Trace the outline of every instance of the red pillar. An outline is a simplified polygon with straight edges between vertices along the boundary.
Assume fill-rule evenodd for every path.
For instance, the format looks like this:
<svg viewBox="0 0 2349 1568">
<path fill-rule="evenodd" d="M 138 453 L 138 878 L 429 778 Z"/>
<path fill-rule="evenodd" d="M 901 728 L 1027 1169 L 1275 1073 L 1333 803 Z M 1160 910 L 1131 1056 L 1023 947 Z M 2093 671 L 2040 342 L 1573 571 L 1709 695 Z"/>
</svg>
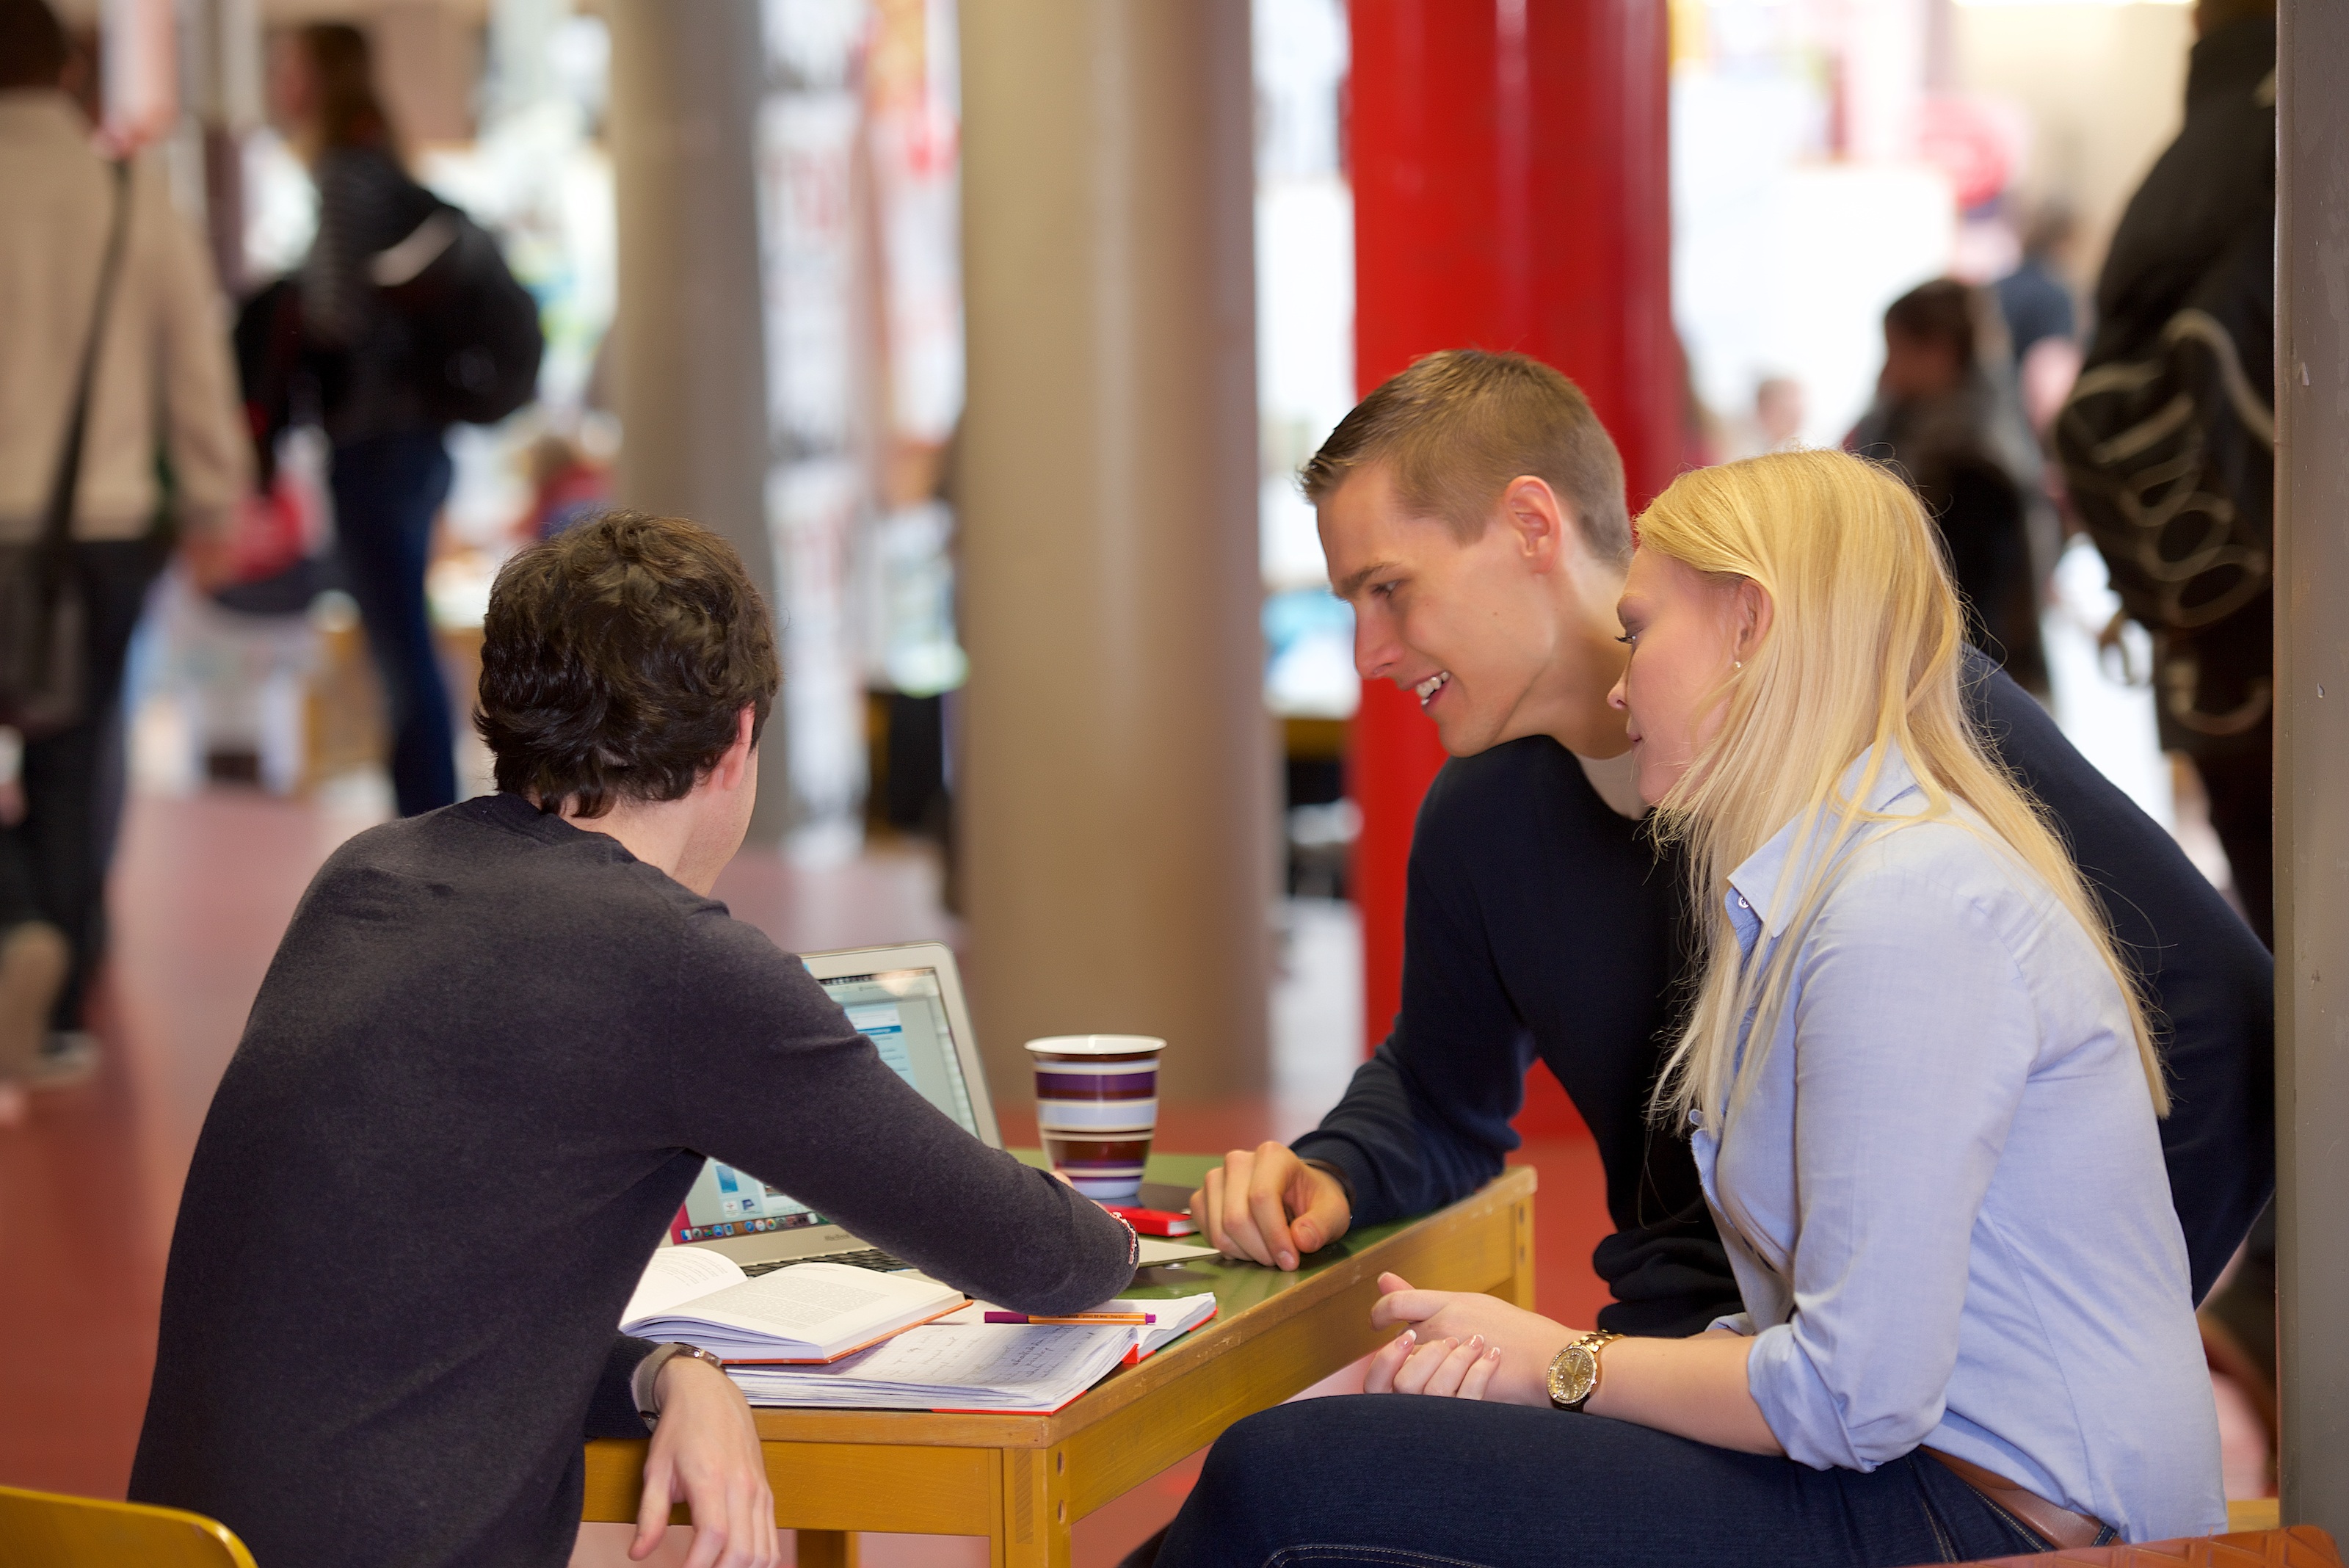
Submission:
<svg viewBox="0 0 2349 1568">
<path fill-rule="evenodd" d="M 1365 393 L 1424 353 L 1461 346 L 1524 351 L 1554 365 L 1581 386 L 1623 452 L 1634 513 L 1679 467 L 1683 379 L 1670 317 L 1666 0 L 1351 0 L 1350 156 L 1356 214 L 1358 386 Z M 1363 919 L 1367 1031 L 1371 1044 L 1385 1037 L 1400 1000 L 1406 858 L 1418 804 L 1444 757 L 1413 699 L 1382 681 L 1366 684 L 1353 731 L 1349 784 L 1363 816 L 1352 878 Z"/>
</svg>

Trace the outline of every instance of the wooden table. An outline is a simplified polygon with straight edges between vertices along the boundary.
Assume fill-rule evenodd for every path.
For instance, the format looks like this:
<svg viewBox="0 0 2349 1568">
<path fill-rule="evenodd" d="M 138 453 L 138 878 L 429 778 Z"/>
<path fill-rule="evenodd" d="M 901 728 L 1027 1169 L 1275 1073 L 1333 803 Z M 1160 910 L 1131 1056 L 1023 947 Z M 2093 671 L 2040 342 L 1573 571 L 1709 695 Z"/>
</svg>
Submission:
<svg viewBox="0 0 2349 1568">
<path fill-rule="evenodd" d="M 756 1413 L 780 1525 L 797 1529 L 799 1568 L 849 1568 L 855 1531 L 988 1536 L 993 1568 L 1067 1568 L 1072 1522 L 1206 1445 L 1236 1420 L 1281 1401 L 1372 1351 L 1384 1338 L 1368 1321 L 1380 1272 L 1393 1270 L 1423 1288 L 1485 1292 L 1531 1308 L 1534 1169 L 1518 1166 L 1466 1199 L 1423 1219 L 1357 1230 L 1292 1274 L 1221 1260 L 1185 1267 L 1218 1295 L 1219 1316 L 1138 1366 L 1122 1368 L 1061 1411 L 1049 1416 L 947 1415 L 918 1412 L 760 1408 Z M 585 1520 L 634 1521 L 647 1443 L 606 1440 L 588 1443 Z M 1194 1185 L 1213 1158 L 1162 1155 L 1150 1161 L 1151 1180 Z M 1134 1294 L 1194 1294 L 1196 1285 L 1135 1287 Z"/>
</svg>

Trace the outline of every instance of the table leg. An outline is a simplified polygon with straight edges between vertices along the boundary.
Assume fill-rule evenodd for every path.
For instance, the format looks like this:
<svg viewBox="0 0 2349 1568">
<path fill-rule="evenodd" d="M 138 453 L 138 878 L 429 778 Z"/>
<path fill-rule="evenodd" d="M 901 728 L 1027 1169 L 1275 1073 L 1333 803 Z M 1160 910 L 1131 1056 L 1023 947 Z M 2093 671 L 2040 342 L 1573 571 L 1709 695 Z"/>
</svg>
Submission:
<svg viewBox="0 0 2349 1568">
<path fill-rule="evenodd" d="M 1071 1527 L 1069 1511 L 1066 1449 L 1057 1447 L 1050 1449 L 1011 1449 L 1002 1452 L 1003 1507 L 1000 1527 L 991 1541 L 991 1568 L 1070 1568 Z"/>
<path fill-rule="evenodd" d="M 796 1568 L 856 1568 L 859 1554 L 856 1535 L 852 1532 L 802 1529 L 796 1530 Z"/>
<path fill-rule="evenodd" d="M 1511 1205 L 1515 1256 L 1513 1272 L 1509 1280 L 1491 1293 L 1528 1311 L 1535 1310 L 1534 1234 L 1533 1197 L 1529 1195 L 1517 1199 Z"/>
</svg>

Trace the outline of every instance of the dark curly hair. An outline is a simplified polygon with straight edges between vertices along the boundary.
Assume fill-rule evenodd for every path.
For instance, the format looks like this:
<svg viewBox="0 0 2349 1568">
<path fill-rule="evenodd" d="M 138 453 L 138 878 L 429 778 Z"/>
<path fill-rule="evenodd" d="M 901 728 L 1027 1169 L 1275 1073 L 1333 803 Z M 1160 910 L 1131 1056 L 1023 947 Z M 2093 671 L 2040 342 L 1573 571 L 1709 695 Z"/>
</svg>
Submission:
<svg viewBox="0 0 2349 1568">
<path fill-rule="evenodd" d="M 494 755 L 497 788 L 534 798 L 542 811 L 600 817 L 619 799 L 662 803 L 684 797 L 735 742 L 741 710 L 753 708 L 753 742 L 763 727 L 781 681 L 769 609 L 730 545 L 688 520 L 622 512 L 586 521 L 514 556 L 495 579 L 486 618 L 476 729 Z"/>
</svg>

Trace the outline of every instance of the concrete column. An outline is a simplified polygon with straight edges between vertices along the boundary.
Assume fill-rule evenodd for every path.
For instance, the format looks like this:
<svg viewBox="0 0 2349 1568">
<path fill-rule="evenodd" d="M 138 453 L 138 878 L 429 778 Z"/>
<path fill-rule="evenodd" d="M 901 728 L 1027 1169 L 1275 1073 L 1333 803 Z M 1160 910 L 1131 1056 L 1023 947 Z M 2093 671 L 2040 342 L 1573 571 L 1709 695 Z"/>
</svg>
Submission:
<svg viewBox="0 0 2349 1568">
<path fill-rule="evenodd" d="M 1165 1093 L 1192 1099 L 1260 1090 L 1267 1079 L 1268 905 L 1273 891 L 1271 729 L 1261 701 L 1252 281 L 1252 102 L 1247 0 L 966 0 L 962 16 L 969 398 L 962 440 L 963 628 L 971 663 L 959 790 L 977 1021 L 999 1092 L 1016 1102 L 1030 1096 L 1023 1039 L 1056 1032 L 1138 1032 L 1166 1036 Z"/>
<path fill-rule="evenodd" d="M 763 59 L 758 0 L 611 0 L 612 68 L 609 134 L 616 171 L 618 296 L 612 346 L 616 406 L 623 427 L 617 492 L 623 505 L 693 519 L 730 540 L 772 606 L 775 577 L 765 514 L 766 400 L 754 150 Z M 751 827 L 752 842 L 773 845 L 783 833 L 788 776 L 780 703 L 762 737 L 761 797 Z"/>
<path fill-rule="evenodd" d="M 2280 8 L 2277 298 L 2276 697 L 2279 1344 L 2283 1518 L 2349 1537 L 2349 1342 L 2341 1330 L 2349 1298 L 2349 99 L 2339 88 L 2349 64 L 2349 13 L 2335 0 L 2284 0 Z"/>
<path fill-rule="evenodd" d="M 263 34 L 258 0 L 182 0 L 177 10 L 181 47 L 180 73 L 182 107 L 200 140 L 203 180 L 205 228 L 216 275 L 232 299 L 242 296 L 246 286 L 243 247 L 245 208 L 242 166 L 243 138 L 262 122 Z"/>
</svg>

